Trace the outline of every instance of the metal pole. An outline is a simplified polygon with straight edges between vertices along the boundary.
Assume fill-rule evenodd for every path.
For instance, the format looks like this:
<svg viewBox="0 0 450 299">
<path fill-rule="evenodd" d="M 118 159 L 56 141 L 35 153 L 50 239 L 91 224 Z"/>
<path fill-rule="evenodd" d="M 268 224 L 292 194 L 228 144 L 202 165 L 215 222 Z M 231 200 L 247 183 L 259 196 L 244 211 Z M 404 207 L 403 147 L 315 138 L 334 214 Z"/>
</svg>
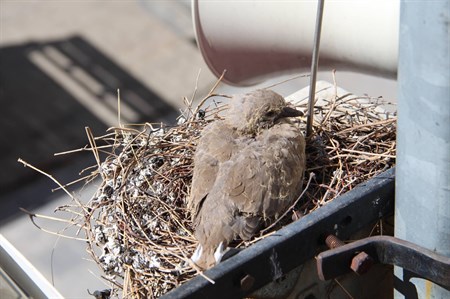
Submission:
<svg viewBox="0 0 450 299">
<path fill-rule="evenodd" d="M 314 42 L 311 67 L 310 84 L 309 96 L 308 107 L 307 124 L 306 129 L 306 136 L 308 137 L 312 134 L 313 116 L 314 112 L 313 110 L 314 106 L 315 94 L 316 81 L 319 55 L 320 42 L 322 23 L 324 4 L 324 0 L 319 0 L 317 7 L 317 12 L 315 29 Z"/>
<path fill-rule="evenodd" d="M 396 180 L 395 236 L 417 244 L 450 258 L 450 94 L 449 19 L 449 1 L 401 1 L 398 77 L 399 92 L 398 97 L 397 157 Z M 396 285 L 395 298 L 450 298 L 450 291 L 423 279 L 412 278 L 401 268 L 395 267 Z"/>
</svg>

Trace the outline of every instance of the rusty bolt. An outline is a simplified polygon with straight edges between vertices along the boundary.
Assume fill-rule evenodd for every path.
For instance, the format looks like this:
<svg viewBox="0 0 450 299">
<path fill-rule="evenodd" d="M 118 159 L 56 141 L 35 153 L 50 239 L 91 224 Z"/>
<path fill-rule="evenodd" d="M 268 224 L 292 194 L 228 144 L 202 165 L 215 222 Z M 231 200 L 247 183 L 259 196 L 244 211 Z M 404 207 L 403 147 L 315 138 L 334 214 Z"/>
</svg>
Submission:
<svg viewBox="0 0 450 299">
<path fill-rule="evenodd" d="M 361 275 L 367 272 L 371 267 L 374 263 L 373 259 L 366 253 L 365 252 L 361 252 L 352 258 L 351 266 L 350 266 L 353 271 L 359 275 Z"/>
<path fill-rule="evenodd" d="M 247 291 L 251 289 L 255 281 L 255 278 L 252 276 L 248 274 L 247 273 L 240 281 L 241 289 L 245 291 Z"/>
<path fill-rule="evenodd" d="M 350 267 L 353 271 L 359 275 L 361 275 L 367 272 L 374 263 L 374 261 L 367 253 L 363 252 L 360 252 L 354 256 L 351 263 Z M 344 245 L 346 244 L 334 235 L 331 234 L 327 236 L 325 240 L 325 244 L 331 249 L 333 249 Z"/>
<path fill-rule="evenodd" d="M 345 245 L 345 243 L 335 236 L 331 234 L 327 236 L 325 240 L 325 244 L 331 249 L 332 249 Z"/>
</svg>

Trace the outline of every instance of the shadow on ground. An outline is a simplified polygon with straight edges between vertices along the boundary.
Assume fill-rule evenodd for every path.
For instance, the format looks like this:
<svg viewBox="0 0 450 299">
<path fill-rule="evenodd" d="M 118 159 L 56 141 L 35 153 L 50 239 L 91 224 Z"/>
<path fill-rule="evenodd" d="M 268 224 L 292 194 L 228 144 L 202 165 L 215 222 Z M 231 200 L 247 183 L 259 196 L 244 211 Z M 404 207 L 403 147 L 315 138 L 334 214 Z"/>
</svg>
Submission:
<svg viewBox="0 0 450 299">
<path fill-rule="evenodd" d="M 84 167 L 95 164 L 91 153 L 80 153 L 54 157 L 54 153 L 83 147 L 87 142 L 85 127 L 89 127 L 95 136 L 102 135 L 108 127 L 117 125 L 117 90 L 120 89 L 121 99 L 121 123 L 165 122 L 172 123 L 178 114 L 176 109 L 165 102 L 149 89 L 82 37 L 73 36 L 66 39 L 44 42 L 33 42 L 0 48 L 0 100 L 2 115 L 0 119 L 1 135 L 0 162 L 3 168 L 0 174 L 0 222 L 6 222 L 19 212 L 18 207 L 31 209 L 47 202 L 53 198 L 50 189 L 56 187 L 50 180 L 29 169 L 25 169 L 17 161 L 19 157 L 48 173 L 57 173 L 61 182 L 70 182 L 78 177 L 78 172 Z"/>
</svg>

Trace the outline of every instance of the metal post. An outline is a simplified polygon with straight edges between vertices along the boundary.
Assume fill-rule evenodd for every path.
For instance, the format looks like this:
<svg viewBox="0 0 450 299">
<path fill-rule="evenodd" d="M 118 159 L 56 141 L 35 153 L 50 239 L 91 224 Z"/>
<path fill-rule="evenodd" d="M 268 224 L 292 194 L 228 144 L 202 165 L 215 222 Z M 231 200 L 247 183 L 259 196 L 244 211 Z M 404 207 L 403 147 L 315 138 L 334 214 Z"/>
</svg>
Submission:
<svg viewBox="0 0 450 299">
<path fill-rule="evenodd" d="M 322 24 L 323 13 L 324 5 L 324 0 L 319 0 L 318 3 L 316 21 L 313 52 L 311 68 L 310 83 L 309 97 L 308 106 L 307 125 L 306 130 L 306 136 L 309 137 L 312 132 L 313 116 L 314 112 L 313 111 L 315 96 L 315 92 L 317 72 L 319 56 L 320 41 Z"/>
<path fill-rule="evenodd" d="M 450 257 L 450 68 L 449 45 L 449 1 L 401 1 L 398 83 L 399 87 L 396 186 L 395 236 L 417 244 L 443 255 Z M 394 298 L 450 298 L 450 292 L 429 281 L 408 277 L 408 273 L 397 267 L 394 274 L 398 278 Z"/>
</svg>

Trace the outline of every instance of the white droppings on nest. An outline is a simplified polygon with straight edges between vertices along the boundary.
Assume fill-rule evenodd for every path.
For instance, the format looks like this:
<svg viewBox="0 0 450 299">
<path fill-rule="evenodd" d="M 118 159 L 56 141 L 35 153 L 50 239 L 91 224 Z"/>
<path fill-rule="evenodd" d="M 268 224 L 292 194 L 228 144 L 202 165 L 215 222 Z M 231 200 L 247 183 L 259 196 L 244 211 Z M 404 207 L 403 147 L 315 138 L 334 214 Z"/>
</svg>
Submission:
<svg viewBox="0 0 450 299">
<path fill-rule="evenodd" d="M 177 121 L 177 124 L 180 125 L 184 124 L 186 122 L 186 118 L 182 116 L 180 116 Z"/>
</svg>

